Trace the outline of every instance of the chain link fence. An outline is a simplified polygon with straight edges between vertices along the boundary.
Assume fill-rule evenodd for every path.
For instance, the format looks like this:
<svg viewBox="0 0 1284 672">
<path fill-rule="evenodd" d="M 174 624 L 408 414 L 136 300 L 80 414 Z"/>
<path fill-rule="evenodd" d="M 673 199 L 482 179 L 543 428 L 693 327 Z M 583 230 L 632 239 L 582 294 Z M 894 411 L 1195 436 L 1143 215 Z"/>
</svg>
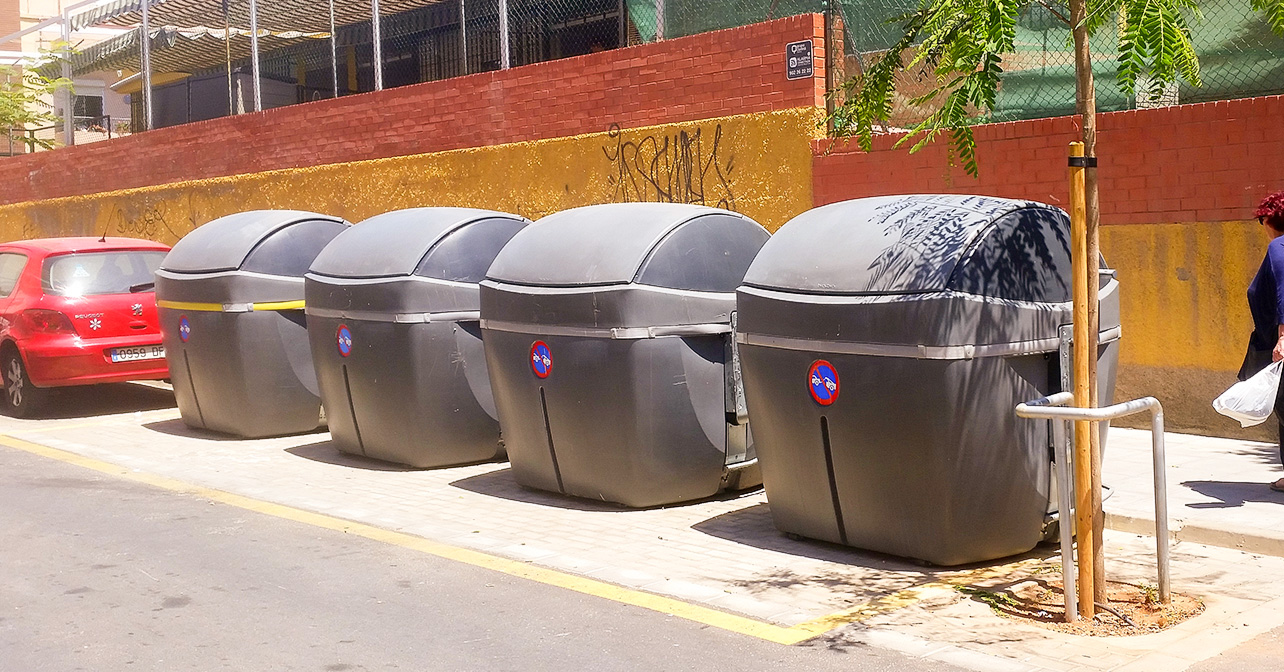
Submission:
<svg viewBox="0 0 1284 672">
<path fill-rule="evenodd" d="M 447 0 L 414 10 L 381 18 L 384 87 L 388 88 L 564 58 L 750 24 L 800 14 L 826 12 L 825 0 L 504 0 Z M 261 66 L 264 77 L 297 83 L 301 100 L 311 100 L 323 95 L 342 95 L 373 89 L 373 56 L 371 24 L 367 23 L 338 27 L 333 58 L 329 39 L 309 39 L 262 52 Z M 247 72 L 250 64 L 243 56 L 225 61 L 221 57 L 185 70 L 198 77 L 219 74 Z M 507 50 L 501 37 L 501 14 L 506 11 Z M 90 69 L 87 62 L 77 69 Z M 238 34 L 232 40 L 247 39 Z"/>
<path fill-rule="evenodd" d="M 1138 82 L 1139 99 L 1124 94 L 1116 79 L 1118 33 L 1103 29 L 1091 38 L 1098 111 L 1112 111 L 1176 104 L 1240 98 L 1284 93 L 1284 38 L 1272 33 L 1264 19 L 1250 8 L 1250 0 L 1202 0 L 1202 20 L 1190 16 L 1193 42 L 1200 59 L 1202 86 L 1194 87 L 1183 83 L 1171 88 L 1158 100 L 1149 100 L 1143 81 Z M 1070 30 L 1064 21 L 1040 3 L 1031 3 L 1018 20 L 1015 52 L 1006 56 L 999 94 L 990 121 L 1042 118 L 1075 113 L 1075 72 Z M 896 18 L 916 9 L 915 0 L 834 0 L 836 21 L 831 21 L 835 38 L 842 40 L 845 56 L 842 66 L 847 76 L 853 76 L 892 46 L 900 34 Z M 922 73 L 907 74 L 901 81 L 901 95 L 891 123 L 902 128 L 924 118 L 926 110 L 910 109 L 906 102 L 932 82 Z M 1068 9 L 1057 10 L 1068 16 Z"/>
</svg>

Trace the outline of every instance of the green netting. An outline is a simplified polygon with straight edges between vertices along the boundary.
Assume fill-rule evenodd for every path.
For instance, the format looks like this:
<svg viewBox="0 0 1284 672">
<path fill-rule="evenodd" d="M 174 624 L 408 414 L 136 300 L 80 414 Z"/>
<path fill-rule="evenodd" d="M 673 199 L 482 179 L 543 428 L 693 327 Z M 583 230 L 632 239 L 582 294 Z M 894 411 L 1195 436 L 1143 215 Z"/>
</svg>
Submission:
<svg viewBox="0 0 1284 672">
<path fill-rule="evenodd" d="M 659 4 L 654 0 L 627 0 L 628 14 L 643 41 L 653 41 L 656 37 L 657 14 L 662 11 L 664 20 L 663 37 L 667 39 L 756 23 L 772 19 L 808 13 L 823 13 L 826 9 L 826 0 L 715 0 L 704 2 L 689 0 L 660 0 Z"/>
<path fill-rule="evenodd" d="M 1141 101 L 1124 94 L 1116 80 L 1117 31 L 1103 29 L 1091 38 L 1098 111 L 1115 111 L 1160 104 L 1200 102 L 1284 93 L 1284 39 L 1272 33 L 1263 18 L 1251 10 L 1250 0 L 1204 0 L 1201 4 L 1203 20 L 1190 16 L 1194 44 L 1202 65 L 1202 87 L 1180 84 L 1157 101 L 1151 101 L 1143 89 Z M 1002 81 L 992 120 L 1001 121 L 1073 114 L 1075 105 L 1075 79 L 1069 29 L 1061 19 L 1037 3 L 1024 12 L 1018 23 L 1015 53 L 1006 56 Z M 839 0 L 845 29 L 844 44 L 849 64 L 848 73 L 877 57 L 895 42 L 901 33 L 895 18 L 914 10 L 918 3 L 911 0 Z M 914 111 L 900 109 L 894 122 L 914 122 Z"/>
</svg>

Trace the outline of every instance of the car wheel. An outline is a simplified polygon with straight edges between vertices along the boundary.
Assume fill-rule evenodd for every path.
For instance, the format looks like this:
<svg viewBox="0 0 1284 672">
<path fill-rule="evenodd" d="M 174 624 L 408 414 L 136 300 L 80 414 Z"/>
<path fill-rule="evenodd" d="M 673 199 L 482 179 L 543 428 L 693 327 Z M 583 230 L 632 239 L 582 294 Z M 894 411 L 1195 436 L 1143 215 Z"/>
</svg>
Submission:
<svg viewBox="0 0 1284 672">
<path fill-rule="evenodd" d="M 30 417 L 37 412 L 47 396 L 47 391 L 37 388 L 31 383 L 20 355 L 14 350 L 6 350 L 0 360 L 0 373 L 3 377 L 4 388 L 3 407 L 9 415 L 22 418 Z"/>
</svg>

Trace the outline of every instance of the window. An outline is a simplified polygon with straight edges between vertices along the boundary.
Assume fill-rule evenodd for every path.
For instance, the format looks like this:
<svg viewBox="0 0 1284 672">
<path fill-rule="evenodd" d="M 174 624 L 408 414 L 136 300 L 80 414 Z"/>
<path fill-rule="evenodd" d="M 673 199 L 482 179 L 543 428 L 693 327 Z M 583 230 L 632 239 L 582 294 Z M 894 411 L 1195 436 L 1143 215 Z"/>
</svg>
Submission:
<svg viewBox="0 0 1284 672">
<path fill-rule="evenodd" d="M 134 250 L 93 253 L 83 253 L 54 256 L 45 260 L 42 276 L 42 287 L 45 293 L 64 296 L 80 296 L 130 293 L 134 287 L 144 288 L 149 291 L 154 280 L 154 273 L 167 253 L 160 251 Z"/>
<path fill-rule="evenodd" d="M 24 255 L 15 253 L 0 253 L 0 297 L 7 297 L 14 291 L 28 258 Z"/>
<path fill-rule="evenodd" d="M 74 105 L 74 115 L 77 117 L 88 117 L 95 118 L 104 116 L 104 106 L 102 96 L 80 95 L 76 95 Z"/>
</svg>

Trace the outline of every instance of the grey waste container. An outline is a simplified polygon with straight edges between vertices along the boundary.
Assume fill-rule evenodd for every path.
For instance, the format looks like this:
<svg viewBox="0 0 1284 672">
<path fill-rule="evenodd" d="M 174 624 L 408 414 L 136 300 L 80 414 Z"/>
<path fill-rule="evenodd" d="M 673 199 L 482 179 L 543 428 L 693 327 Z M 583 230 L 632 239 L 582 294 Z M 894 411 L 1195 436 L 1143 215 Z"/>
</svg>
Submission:
<svg viewBox="0 0 1284 672">
<path fill-rule="evenodd" d="M 504 456 L 486 368 L 479 324 L 478 285 L 497 253 L 528 221 L 518 216 L 485 210 L 457 208 L 417 208 L 390 212 L 368 219 L 337 236 L 317 257 L 305 279 L 308 325 L 314 363 L 332 437 L 339 450 L 417 467 L 437 467 L 489 460 Z"/>
<path fill-rule="evenodd" d="M 1049 508 L 1051 471 L 1049 423 L 1016 418 L 1015 405 L 1059 390 L 1059 327 L 1072 322 L 1068 217 L 1061 210 L 1037 203 L 984 197 L 916 195 L 859 199 L 816 208 L 791 220 L 763 247 L 738 292 L 739 339 L 745 389 L 770 507 L 777 527 L 786 532 L 945 565 L 987 560 L 1027 551 L 1040 541 Z M 1099 359 L 1102 404 L 1113 398 L 1119 330 L 1117 281 L 1104 272 L 1101 299 L 1102 346 Z"/>
<path fill-rule="evenodd" d="M 723 488 L 749 487 L 760 483 L 736 377 L 730 332 L 736 285 L 769 234 L 752 220 L 728 211 L 683 204 L 637 203 L 582 207 L 547 216 L 518 233 L 495 259 L 481 288 L 482 331 L 495 400 L 515 480 L 526 486 L 638 508 L 709 497 Z"/>
<path fill-rule="evenodd" d="M 225 216 L 199 227 L 175 244 L 156 274 L 156 294 L 166 355 L 180 412 L 187 425 L 252 438 L 310 431 L 320 426 L 321 407 L 307 339 L 304 310 L 303 275 L 319 251 L 349 225 L 343 219 L 302 211 L 260 210 Z"/>
</svg>

